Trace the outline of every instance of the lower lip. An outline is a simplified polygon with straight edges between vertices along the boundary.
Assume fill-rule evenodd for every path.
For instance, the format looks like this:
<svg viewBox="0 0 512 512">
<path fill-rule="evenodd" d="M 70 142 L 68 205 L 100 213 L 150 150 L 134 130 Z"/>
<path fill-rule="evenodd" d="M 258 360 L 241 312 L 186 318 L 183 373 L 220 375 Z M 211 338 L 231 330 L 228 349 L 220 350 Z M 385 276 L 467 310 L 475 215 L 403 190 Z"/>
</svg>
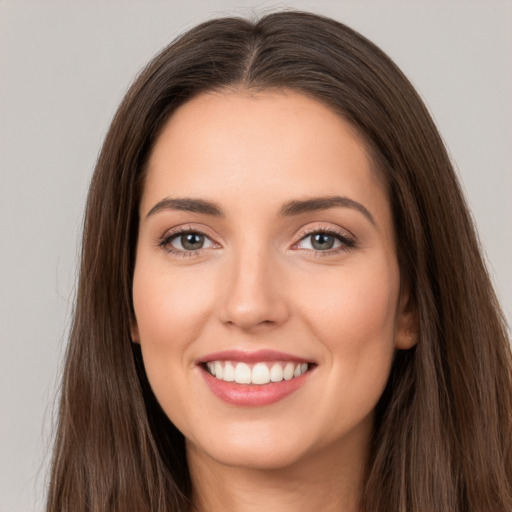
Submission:
<svg viewBox="0 0 512 512">
<path fill-rule="evenodd" d="M 210 389 L 218 398 L 227 403 L 238 406 L 245 406 L 249 407 L 270 405 L 279 401 L 290 395 L 301 387 L 309 376 L 311 370 L 298 377 L 278 382 L 272 382 L 262 385 L 256 385 L 238 384 L 234 382 L 226 382 L 213 376 L 203 368 L 201 370 L 203 377 Z"/>
</svg>

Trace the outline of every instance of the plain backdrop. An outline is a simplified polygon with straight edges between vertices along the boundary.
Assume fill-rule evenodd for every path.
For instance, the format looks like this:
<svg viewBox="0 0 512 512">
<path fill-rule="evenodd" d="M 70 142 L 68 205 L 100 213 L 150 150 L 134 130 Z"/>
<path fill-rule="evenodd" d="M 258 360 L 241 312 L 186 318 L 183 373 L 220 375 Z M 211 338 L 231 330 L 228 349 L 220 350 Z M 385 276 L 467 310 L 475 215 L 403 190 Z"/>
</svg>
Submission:
<svg viewBox="0 0 512 512">
<path fill-rule="evenodd" d="M 509 320 L 512 316 L 512 165 L 510 155 L 512 131 L 512 2 L 497 0 L 463 1 L 318 1 L 262 2 L 220 0 L 113 2 L 0 1 L 0 454 L 0 512 L 43 511 L 55 402 L 62 359 L 72 309 L 80 227 L 88 183 L 108 124 L 121 98 L 139 69 L 162 47 L 184 30 L 206 19 L 227 14 L 253 15 L 287 6 L 326 14 L 350 25 L 378 44 L 394 59 L 418 89 L 436 121 L 456 165 L 474 215 L 496 287 Z"/>
</svg>

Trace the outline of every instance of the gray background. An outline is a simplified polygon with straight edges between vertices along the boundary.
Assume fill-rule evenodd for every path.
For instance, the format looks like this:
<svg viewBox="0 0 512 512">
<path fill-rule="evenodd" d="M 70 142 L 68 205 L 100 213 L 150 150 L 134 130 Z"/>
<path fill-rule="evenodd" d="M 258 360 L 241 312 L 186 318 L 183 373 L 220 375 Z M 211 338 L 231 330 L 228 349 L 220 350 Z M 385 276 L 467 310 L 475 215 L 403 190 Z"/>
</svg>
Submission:
<svg viewBox="0 0 512 512">
<path fill-rule="evenodd" d="M 0 428 L 0 512 L 42 511 L 60 366 L 71 314 L 76 271 L 78 236 L 88 183 L 107 125 L 132 78 L 154 53 L 187 28 L 207 18 L 230 13 L 249 15 L 277 7 L 289 6 L 326 14 L 351 25 L 382 47 L 408 75 L 430 108 L 457 166 L 486 251 L 491 272 L 509 320 L 512 316 L 512 165 L 510 155 L 512 128 L 512 2 L 495 0 L 465 1 L 292 1 L 287 3 L 216 0 L 181 2 L 0 2 Z"/>
</svg>

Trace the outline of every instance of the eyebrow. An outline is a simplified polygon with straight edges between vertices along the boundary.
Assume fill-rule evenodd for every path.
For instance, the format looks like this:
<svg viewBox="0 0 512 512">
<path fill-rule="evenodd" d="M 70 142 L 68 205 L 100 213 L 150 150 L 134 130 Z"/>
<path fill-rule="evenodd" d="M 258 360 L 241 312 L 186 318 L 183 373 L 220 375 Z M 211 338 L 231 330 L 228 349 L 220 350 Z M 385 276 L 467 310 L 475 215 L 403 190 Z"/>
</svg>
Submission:
<svg viewBox="0 0 512 512">
<path fill-rule="evenodd" d="M 375 226 L 376 224 L 375 220 L 369 211 L 360 203 L 347 197 L 341 196 L 330 196 L 326 197 L 318 197 L 301 200 L 295 200 L 289 201 L 283 205 L 279 212 L 279 216 L 294 216 L 309 212 L 324 210 L 335 207 L 342 207 L 355 209 L 361 213 Z"/>
<path fill-rule="evenodd" d="M 167 197 L 155 204 L 148 213 L 146 217 L 148 217 L 159 212 L 166 210 L 177 210 L 197 213 L 220 217 L 224 216 L 224 214 L 219 206 L 212 202 L 200 199 L 186 198 L 169 198 Z"/>
<path fill-rule="evenodd" d="M 341 196 L 327 196 L 325 197 L 316 197 L 312 198 L 287 201 L 281 208 L 278 213 L 279 216 L 284 217 L 296 216 L 306 213 L 324 210 L 336 207 L 352 208 L 360 212 L 375 226 L 376 224 L 375 220 L 369 211 L 360 203 L 347 197 Z M 146 217 L 148 217 L 162 211 L 169 210 L 176 210 L 197 213 L 219 217 L 223 217 L 224 213 L 218 205 L 210 201 L 200 199 L 188 198 L 169 198 L 167 197 L 155 204 L 148 213 Z"/>
</svg>

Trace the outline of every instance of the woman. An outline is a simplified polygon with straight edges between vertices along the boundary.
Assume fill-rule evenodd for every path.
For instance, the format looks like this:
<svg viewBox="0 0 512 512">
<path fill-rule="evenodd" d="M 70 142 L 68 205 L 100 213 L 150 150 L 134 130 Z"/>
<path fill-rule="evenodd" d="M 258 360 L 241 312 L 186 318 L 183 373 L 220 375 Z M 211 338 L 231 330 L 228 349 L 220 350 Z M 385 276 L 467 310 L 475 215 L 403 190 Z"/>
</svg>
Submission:
<svg viewBox="0 0 512 512">
<path fill-rule="evenodd" d="M 334 21 L 307 13 L 285 12 L 268 15 L 257 22 L 228 18 L 211 21 L 192 29 L 159 54 L 140 75 L 121 104 L 108 133 L 93 178 L 87 205 L 78 298 L 68 351 L 48 507 L 49 511 L 289 510 L 504 511 L 512 509 L 511 418 L 511 358 L 504 322 L 484 267 L 470 217 L 448 157 L 430 116 L 410 84 L 386 55 L 359 34 Z"/>
</svg>

